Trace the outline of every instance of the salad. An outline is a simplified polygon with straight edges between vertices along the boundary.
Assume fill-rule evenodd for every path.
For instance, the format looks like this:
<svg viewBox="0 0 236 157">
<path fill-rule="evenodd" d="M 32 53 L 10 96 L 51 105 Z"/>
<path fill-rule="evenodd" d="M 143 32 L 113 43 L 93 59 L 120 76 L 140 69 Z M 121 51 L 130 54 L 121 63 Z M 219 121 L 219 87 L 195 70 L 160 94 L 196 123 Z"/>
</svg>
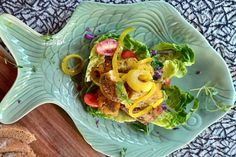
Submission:
<svg viewBox="0 0 236 157">
<path fill-rule="evenodd" d="M 191 48 L 184 44 L 179 45 L 174 43 L 164 42 L 156 43 L 153 47 L 149 48 L 143 43 L 135 39 L 128 34 L 134 30 L 133 28 L 126 28 L 121 34 L 111 33 L 107 33 L 95 38 L 92 42 L 92 47 L 87 68 L 83 71 L 84 75 L 83 88 L 80 92 L 82 101 L 83 101 L 87 112 L 93 115 L 110 119 L 119 122 L 134 122 L 143 125 L 153 124 L 168 129 L 172 129 L 178 126 L 186 123 L 191 114 L 197 110 L 199 105 L 198 99 L 193 96 L 189 93 L 176 86 L 171 84 L 171 79 L 175 77 L 180 79 L 187 74 L 187 66 L 194 65 L 194 53 Z"/>
</svg>

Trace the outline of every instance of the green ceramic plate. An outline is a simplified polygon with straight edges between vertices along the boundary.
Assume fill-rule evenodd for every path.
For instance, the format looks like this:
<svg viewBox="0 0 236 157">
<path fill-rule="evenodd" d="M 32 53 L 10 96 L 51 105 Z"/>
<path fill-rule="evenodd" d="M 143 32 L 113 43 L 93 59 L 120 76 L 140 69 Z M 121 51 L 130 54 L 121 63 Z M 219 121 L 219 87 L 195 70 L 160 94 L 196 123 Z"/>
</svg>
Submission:
<svg viewBox="0 0 236 157">
<path fill-rule="evenodd" d="M 150 157 L 164 156 L 181 147 L 190 141 L 195 137 L 205 128 L 224 115 L 226 113 L 218 112 L 207 112 L 204 108 L 204 101 L 200 99 L 200 109 L 188 121 L 186 126 L 182 126 L 177 130 L 168 130 L 157 127 L 149 137 L 133 130 L 126 124 L 121 124 L 108 120 L 100 119 L 98 127 L 96 125 L 97 118 L 92 117 L 85 112 L 78 98 L 78 95 L 73 82 L 70 77 L 63 74 L 60 69 L 60 63 L 63 57 L 70 53 L 78 53 L 87 59 L 89 53 L 89 42 L 83 38 L 85 32 L 85 28 L 88 27 L 95 30 L 95 34 L 101 34 L 107 32 L 120 32 L 129 26 L 137 28 L 131 35 L 150 46 L 160 41 L 165 41 L 188 44 L 196 53 L 196 64 L 189 68 L 189 72 L 187 76 L 182 79 L 175 80 L 174 83 L 186 90 L 202 86 L 205 82 L 210 80 L 218 87 L 225 90 L 220 92 L 219 100 L 229 104 L 233 104 L 235 95 L 230 74 L 224 61 L 208 43 L 201 34 L 182 18 L 178 12 L 171 6 L 164 2 L 156 1 L 125 5 L 112 5 L 89 2 L 82 2 L 76 10 L 67 25 L 58 34 L 51 36 L 44 36 L 36 32 L 14 17 L 10 15 L 4 14 L 0 16 L 0 36 L 11 52 L 19 66 L 17 79 L 12 88 L 2 101 L 0 107 L 0 121 L 3 123 L 12 123 L 18 120 L 38 106 L 45 103 L 54 103 L 61 107 L 68 113 L 87 142 L 95 149 L 110 156 L 120 156 L 120 152 L 122 148 L 127 148 L 126 157 L 132 157 L 141 156 Z M 201 70 L 201 75 L 195 75 L 196 70 Z"/>
</svg>

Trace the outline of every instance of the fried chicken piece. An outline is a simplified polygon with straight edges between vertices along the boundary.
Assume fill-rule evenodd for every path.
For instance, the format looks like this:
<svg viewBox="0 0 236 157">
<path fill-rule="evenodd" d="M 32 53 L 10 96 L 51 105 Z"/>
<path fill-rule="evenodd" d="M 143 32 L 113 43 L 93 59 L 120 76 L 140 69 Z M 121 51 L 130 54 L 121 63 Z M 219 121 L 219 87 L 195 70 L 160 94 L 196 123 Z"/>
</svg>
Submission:
<svg viewBox="0 0 236 157">
<path fill-rule="evenodd" d="M 155 120 L 160 114 L 160 112 L 162 112 L 161 106 L 156 108 L 155 108 L 151 110 L 147 113 L 137 118 L 138 121 L 144 124 L 147 124 Z"/>
<path fill-rule="evenodd" d="M 112 57 L 106 56 L 104 60 L 105 61 L 92 68 L 90 75 L 91 75 L 91 79 L 92 79 L 94 83 L 99 84 L 99 80 L 102 74 L 103 74 L 111 70 L 112 68 Z"/>
<path fill-rule="evenodd" d="M 117 95 L 116 90 L 116 82 L 114 80 L 113 71 L 109 71 L 109 72 L 103 74 L 100 78 L 100 89 L 104 96 L 110 100 L 116 102 L 118 102 L 119 104 L 120 101 Z"/>
<path fill-rule="evenodd" d="M 138 62 L 136 58 L 126 58 L 128 59 L 123 59 L 118 61 L 118 71 L 121 73 L 127 73 L 127 72 L 135 67 L 137 62 Z"/>
<path fill-rule="evenodd" d="M 120 108 L 120 103 L 115 102 L 108 99 L 103 95 L 101 91 L 98 91 L 98 102 L 99 106 L 98 109 L 104 113 L 104 114 L 113 116 L 114 117 L 118 115 Z"/>
</svg>

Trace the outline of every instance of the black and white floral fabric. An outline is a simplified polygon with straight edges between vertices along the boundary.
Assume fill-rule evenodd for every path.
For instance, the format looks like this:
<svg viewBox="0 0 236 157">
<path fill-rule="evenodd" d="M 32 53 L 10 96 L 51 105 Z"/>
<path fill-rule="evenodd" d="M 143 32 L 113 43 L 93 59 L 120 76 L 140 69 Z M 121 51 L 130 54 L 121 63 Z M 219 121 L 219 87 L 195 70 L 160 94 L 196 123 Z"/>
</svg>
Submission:
<svg viewBox="0 0 236 157">
<path fill-rule="evenodd" d="M 206 38 L 209 42 L 225 60 L 229 67 L 232 75 L 235 87 L 236 87 L 236 0 L 165 0 L 175 7 L 185 18 L 188 21 L 198 29 Z M 17 17 L 26 23 L 31 27 L 37 31 L 44 34 L 50 34 L 58 32 L 66 23 L 70 17 L 77 5 L 79 5 L 80 0 L 0 0 L 0 13 L 9 13 Z M 192 142 L 181 149 L 168 156 L 171 157 L 236 157 L 236 114 L 235 109 L 232 109 L 226 116 L 211 126 L 202 133 Z M 143 0 L 94 0 L 105 3 L 135 3 Z"/>
</svg>

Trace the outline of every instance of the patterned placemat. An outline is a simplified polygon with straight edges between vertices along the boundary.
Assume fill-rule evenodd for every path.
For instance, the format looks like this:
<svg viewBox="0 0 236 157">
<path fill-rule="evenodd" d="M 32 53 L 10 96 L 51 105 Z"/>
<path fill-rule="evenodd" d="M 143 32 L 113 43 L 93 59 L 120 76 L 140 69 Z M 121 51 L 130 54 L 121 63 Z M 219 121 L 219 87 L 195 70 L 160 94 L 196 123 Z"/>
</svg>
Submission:
<svg viewBox="0 0 236 157">
<path fill-rule="evenodd" d="M 236 0 L 226 0 L 228 1 L 220 0 L 165 0 L 177 9 L 185 18 L 188 21 L 204 35 L 209 42 L 224 59 L 229 67 L 232 75 L 235 88 L 236 86 L 236 10 Z M 7 0 L 0 0 L 0 13 L 9 13 L 19 18 L 32 28 L 37 31 L 44 34 L 53 34 L 61 30 L 68 20 L 76 7 L 79 4 L 80 0 L 59 0 L 61 1 L 53 0 Z M 181 149 L 168 156 L 170 157 L 231 157 L 236 156 L 236 111 L 234 107 L 228 114 L 204 131 L 192 142 Z M 94 0 L 105 3 L 135 3 L 143 0 Z"/>
</svg>

